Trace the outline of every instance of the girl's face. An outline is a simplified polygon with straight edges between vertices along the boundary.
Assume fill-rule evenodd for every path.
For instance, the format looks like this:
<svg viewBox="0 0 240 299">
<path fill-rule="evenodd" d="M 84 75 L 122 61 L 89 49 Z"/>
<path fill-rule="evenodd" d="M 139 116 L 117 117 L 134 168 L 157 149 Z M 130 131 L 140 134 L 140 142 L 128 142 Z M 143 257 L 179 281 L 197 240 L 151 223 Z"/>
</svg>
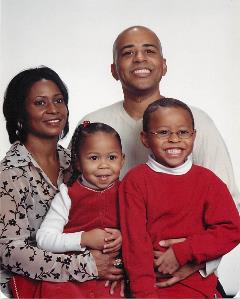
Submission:
<svg viewBox="0 0 240 299">
<path fill-rule="evenodd" d="M 161 107 L 155 111 L 151 114 L 148 126 L 148 132 L 141 132 L 141 138 L 143 143 L 145 147 L 150 148 L 155 157 L 156 161 L 165 166 L 173 168 L 182 165 L 186 160 L 192 151 L 195 137 L 195 131 L 193 130 L 192 121 L 190 116 L 188 112 L 180 107 Z M 190 133 L 188 138 L 180 138 L 177 134 L 177 132 L 181 132 L 183 136 L 187 135 L 186 131 Z M 169 131 L 171 132 L 169 136 L 165 136 L 163 135 Z M 161 134 L 153 134 L 150 132 L 157 132 Z"/>
<path fill-rule="evenodd" d="M 82 145 L 80 151 L 79 156 L 80 158 L 77 165 L 78 168 L 82 173 L 84 177 L 87 181 L 95 186 L 99 189 L 104 189 L 111 185 L 114 181 L 118 179 L 120 172 L 124 162 L 124 157 L 117 139 L 114 135 L 108 133 L 102 132 L 97 132 L 88 136 L 87 136 Z"/>
<path fill-rule="evenodd" d="M 67 119 L 68 115 L 68 111 L 64 101 L 63 95 L 57 86 L 53 81 L 43 79 L 34 83 L 31 88 L 28 94 L 26 101 L 27 120 L 28 132 L 28 137 L 32 135 L 43 138 L 58 138 L 65 126 Z"/>
</svg>

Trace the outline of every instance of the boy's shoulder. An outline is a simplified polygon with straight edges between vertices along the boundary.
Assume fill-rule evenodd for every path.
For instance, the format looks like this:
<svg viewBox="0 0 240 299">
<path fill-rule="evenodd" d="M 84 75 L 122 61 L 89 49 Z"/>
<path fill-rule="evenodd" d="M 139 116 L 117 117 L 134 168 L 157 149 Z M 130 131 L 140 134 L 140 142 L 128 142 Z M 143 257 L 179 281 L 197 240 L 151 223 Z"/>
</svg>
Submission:
<svg viewBox="0 0 240 299">
<path fill-rule="evenodd" d="M 193 164 L 192 167 L 192 172 L 193 172 L 202 177 L 202 180 L 204 180 L 206 179 L 218 182 L 225 184 L 213 171 L 203 166 L 195 164 Z"/>
</svg>

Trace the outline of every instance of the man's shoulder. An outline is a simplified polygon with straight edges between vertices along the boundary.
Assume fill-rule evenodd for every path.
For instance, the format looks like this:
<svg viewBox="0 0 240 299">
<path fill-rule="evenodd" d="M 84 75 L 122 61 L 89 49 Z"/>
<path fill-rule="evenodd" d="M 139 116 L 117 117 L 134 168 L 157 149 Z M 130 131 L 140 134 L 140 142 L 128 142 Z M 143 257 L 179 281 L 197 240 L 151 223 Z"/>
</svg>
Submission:
<svg viewBox="0 0 240 299">
<path fill-rule="evenodd" d="M 213 122 L 209 115 L 203 110 L 197 107 L 189 105 L 190 108 L 193 114 L 194 119 L 196 122 L 201 121 Z"/>
<path fill-rule="evenodd" d="M 122 110 L 123 101 L 120 101 L 113 104 L 106 106 L 95 111 L 89 113 L 82 118 L 81 122 L 85 120 L 88 120 L 92 122 L 96 121 L 103 122 L 107 119 L 112 118 L 116 118 L 116 115 L 118 115 L 120 110 Z"/>
</svg>

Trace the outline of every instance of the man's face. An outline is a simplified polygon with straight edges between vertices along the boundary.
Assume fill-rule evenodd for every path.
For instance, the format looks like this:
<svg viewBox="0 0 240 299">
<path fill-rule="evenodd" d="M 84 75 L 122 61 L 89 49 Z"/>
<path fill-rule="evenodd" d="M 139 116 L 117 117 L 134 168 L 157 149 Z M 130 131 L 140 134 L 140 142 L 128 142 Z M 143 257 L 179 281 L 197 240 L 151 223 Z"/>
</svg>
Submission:
<svg viewBox="0 0 240 299">
<path fill-rule="evenodd" d="M 159 82 L 166 72 L 166 62 L 162 55 L 160 42 L 156 35 L 151 31 L 146 28 L 140 28 L 136 27 L 124 32 L 118 37 L 115 48 L 115 60 L 112 66 L 112 74 L 116 80 L 120 80 L 124 91 L 126 91 L 134 94 L 138 94 L 142 92 L 159 90 Z"/>
</svg>

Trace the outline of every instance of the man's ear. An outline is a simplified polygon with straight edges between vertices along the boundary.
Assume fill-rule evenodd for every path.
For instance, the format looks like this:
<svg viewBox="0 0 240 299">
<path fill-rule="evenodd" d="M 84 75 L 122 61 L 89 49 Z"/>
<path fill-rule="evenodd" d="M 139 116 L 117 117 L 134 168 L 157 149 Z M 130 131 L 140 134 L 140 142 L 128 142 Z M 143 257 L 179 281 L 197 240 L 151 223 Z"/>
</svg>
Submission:
<svg viewBox="0 0 240 299">
<path fill-rule="evenodd" d="M 166 60 L 167 59 L 163 58 L 163 72 L 162 76 L 166 76 L 165 75 L 167 72 L 167 67 Z"/>
<path fill-rule="evenodd" d="M 114 79 L 118 81 L 119 79 L 118 73 L 116 68 L 116 64 L 114 63 L 112 63 L 111 66 L 111 71 L 112 75 L 114 78 Z"/>
<path fill-rule="evenodd" d="M 146 132 L 143 131 L 140 133 L 140 137 L 143 144 L 146 148 L 149 148 L 150 147 L 148 141 L 148 137 Z"/>
</svg>

